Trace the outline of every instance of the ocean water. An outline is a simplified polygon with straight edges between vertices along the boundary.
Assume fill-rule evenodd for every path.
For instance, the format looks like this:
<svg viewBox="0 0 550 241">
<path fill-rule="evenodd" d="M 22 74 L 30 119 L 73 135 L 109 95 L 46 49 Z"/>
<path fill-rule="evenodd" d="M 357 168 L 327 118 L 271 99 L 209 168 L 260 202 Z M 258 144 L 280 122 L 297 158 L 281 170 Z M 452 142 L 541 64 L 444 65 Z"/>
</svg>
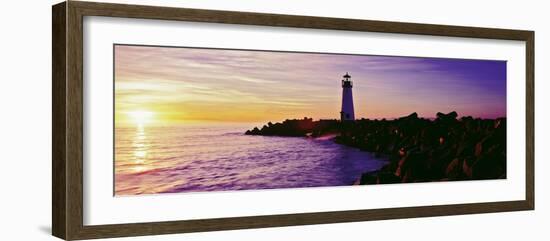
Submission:
<svg viewBox="0 0 550 241">
<path fill-rule="evenodd" d="M 129 195 L 151 193 L 164 193 L 239 190 L 314 187 L 352 185 L 363 172 L 379 170 L 387 161 L 377 158 L 372 154 L 334 143 L 330 138 L 272 137 L 243 135 L 245 131 L 254 127 L 254 125 L 216 124 L 201 125 L 195 124 L 185 124 L 166 127 L 147 127 L 141 126 L 119 127 L 115 128 L 115 195 Z"/>
</svg>

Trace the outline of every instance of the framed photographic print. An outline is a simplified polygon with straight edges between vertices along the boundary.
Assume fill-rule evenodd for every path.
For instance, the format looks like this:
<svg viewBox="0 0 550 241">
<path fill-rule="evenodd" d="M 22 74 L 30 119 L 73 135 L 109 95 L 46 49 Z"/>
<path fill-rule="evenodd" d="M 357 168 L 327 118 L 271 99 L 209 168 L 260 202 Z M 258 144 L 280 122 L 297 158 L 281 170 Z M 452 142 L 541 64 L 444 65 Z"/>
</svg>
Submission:
<svg viewBox="0 0 550 241">
<path fill-rule="evenodd" d="M 345 19 L 68 1 L 53 6 L 53 137 L 52 224 L 53 235 L 68 240 L 330 223 L 525 210 L 534 210 L 534 31 Z"/>
</svg>

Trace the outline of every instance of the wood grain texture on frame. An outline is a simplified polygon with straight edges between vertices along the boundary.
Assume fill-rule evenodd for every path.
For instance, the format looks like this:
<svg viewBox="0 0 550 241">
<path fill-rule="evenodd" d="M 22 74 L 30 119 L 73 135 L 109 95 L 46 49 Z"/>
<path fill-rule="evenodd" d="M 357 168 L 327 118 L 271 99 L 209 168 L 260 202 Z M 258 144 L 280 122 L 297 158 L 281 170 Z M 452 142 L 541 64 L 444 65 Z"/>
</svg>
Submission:
<svg viewBox="0 0 550 241">
<path fill-rule="evenodd" d="M 146 6 L 87 2 L 68 1 L 53 6 L 52 12 L 52 141 L 52 232 L 54 236 L 69 240 L 192 232 L 302 225 L 437 216 L 528 210 L 534 209 L 534 32 L 530 31 L 407 23 L 348 19 L 237 12 Z M 460 37 L 526 41 L 526 124 L 526 199 L 517 201 L 393 208 L 260 216 L 127 224 L 84 226 L 83 221 L 83 52 L 83 16 L 101 16 L 219 23 L 308 28 L 356 31 Z"/>
</svg>

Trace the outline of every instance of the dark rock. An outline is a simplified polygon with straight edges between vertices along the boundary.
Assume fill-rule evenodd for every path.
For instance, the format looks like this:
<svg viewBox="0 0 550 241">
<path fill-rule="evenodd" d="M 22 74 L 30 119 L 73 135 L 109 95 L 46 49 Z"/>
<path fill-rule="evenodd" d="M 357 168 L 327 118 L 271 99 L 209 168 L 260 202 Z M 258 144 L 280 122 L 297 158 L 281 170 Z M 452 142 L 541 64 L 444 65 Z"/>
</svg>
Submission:
<svg viewBox="0 0 550 241">
<path fill-rule="evenodd" d="M 400 183 L 402 179 L 392 173 L 390 172 L 381 172 L 377 174 L 376 184 L 387 184 Z"/>
<path fill-rule="evenodd" d="M 360 185 L 371 184 L 376 184 L 377 182 L 377 177 L 375 173 L 365 173 L 361 175 L 359 182 Z"/>
<path fill-rule="evenodd" d="M 453 179 L 460 178 L 458 177 L 462 176 L 462 160 L 458 158 L 456 158 L 452 160 L 447 166 L 445 173 L 448 178 Z"/>
<path fill-rule="evenodd" d="M 447 114 L 442 114 L 444 113 L 438 112 L 436 115 L 438 120 L 444 121 L 455 120 L 457 119 L 458 114 L 454 111 Z"/>
</svg>

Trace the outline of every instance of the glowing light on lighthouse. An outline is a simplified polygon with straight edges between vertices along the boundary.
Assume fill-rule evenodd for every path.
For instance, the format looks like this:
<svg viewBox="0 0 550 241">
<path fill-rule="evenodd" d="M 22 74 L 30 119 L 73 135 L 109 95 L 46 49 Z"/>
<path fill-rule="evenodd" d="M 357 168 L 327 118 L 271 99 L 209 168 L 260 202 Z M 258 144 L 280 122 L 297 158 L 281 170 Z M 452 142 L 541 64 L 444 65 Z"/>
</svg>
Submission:
<svg viewBox="0 0 550 241">
<path fill-rule="evenodd" d="M 342 106 L 340 114 L 341 116 L 341 120 L 344 121 L 353 121 L 355 120 L 354 111 L 353 98 L 352 91 L 353 83 L 351 80 L 351 76 L 347 73 L 343 76 L 342 83 L 343 92 L 342 97 Z"/>
</svg>

